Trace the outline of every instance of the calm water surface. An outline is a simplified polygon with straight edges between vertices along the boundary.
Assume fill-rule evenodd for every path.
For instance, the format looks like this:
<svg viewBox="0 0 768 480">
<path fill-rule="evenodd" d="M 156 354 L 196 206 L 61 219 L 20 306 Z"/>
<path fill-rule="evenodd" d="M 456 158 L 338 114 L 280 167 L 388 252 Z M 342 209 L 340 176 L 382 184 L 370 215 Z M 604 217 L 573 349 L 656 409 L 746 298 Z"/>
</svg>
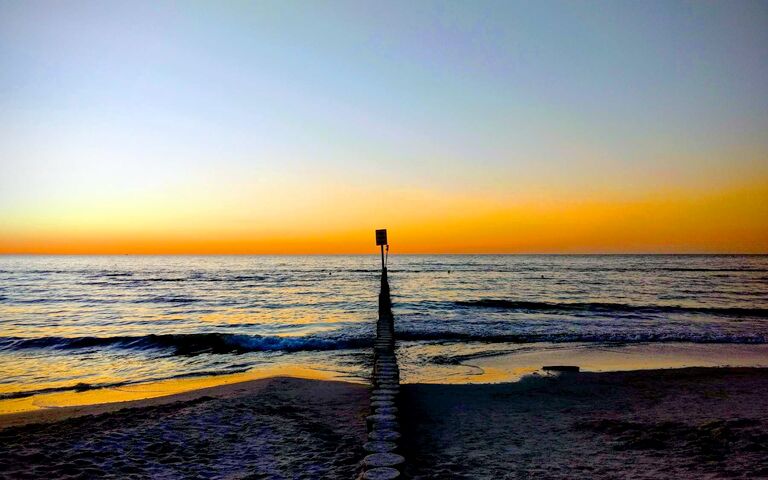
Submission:
<svg viewBox="0 0 768 480">
<path fill-rule="evenodd" d="M 379 256 L 0 256 L 0 395 L 10 396 L 47 389 L 72 388 L 75 384 L 114 385 L 177 377 L 239 372 L 287 362 L 307 364 L 354 378 L 366 377 L 377 309 Z M 768 256 L 404 256 L 390 256 L 390 277 L 398 334 L 411 378 L 419 381 L 419 371 L 438 371 L 476 357 L 545 345 L 592 345 L 675 344 L 762 345 L 768 342 Z"/>
</svg>

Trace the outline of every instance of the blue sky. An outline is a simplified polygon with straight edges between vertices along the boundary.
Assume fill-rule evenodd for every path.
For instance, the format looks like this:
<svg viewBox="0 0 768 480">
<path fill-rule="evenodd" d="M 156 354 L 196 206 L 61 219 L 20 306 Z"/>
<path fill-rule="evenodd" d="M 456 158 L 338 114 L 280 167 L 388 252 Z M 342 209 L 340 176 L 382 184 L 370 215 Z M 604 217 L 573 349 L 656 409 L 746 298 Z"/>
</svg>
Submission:
<svg viewBox="0 0 768 480">
<path fill-rule="evenodd" d="M 643 196 L 669 186 L 716 189 L 768 177 L 768 2 L 745 2 L 47 2 L 0 2 L 0 217 L 43 222 L 71 200 L 72 210 L 96 202 L 128 203 L 147 194 L 208 188 L 214 196 L 233 189 L 257 189 L 265 183 L 302 195 L 308 182 L 326 189 L 364 186 L 423 190 L 446 196 L 487 194 L 508 197 L 569 199 L 605 195 Z"/>
</svg>

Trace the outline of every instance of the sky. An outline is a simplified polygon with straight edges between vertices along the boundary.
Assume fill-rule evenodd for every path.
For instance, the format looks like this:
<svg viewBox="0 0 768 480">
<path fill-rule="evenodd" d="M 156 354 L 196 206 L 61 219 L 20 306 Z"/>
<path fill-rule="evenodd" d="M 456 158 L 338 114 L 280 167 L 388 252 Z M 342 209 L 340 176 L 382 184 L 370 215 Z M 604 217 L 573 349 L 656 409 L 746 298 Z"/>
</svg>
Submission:
<svg viewBox="0 0 768 480">
<path fill-rule="evenodd" d="M 389 228 L 392 253 L 768 253 L 768 2 L 576 1 L 429 2 L 307 1 L 212 2 L 0 1 L 0 253 L 375 253 L 374 228 Z"/>
</svg>

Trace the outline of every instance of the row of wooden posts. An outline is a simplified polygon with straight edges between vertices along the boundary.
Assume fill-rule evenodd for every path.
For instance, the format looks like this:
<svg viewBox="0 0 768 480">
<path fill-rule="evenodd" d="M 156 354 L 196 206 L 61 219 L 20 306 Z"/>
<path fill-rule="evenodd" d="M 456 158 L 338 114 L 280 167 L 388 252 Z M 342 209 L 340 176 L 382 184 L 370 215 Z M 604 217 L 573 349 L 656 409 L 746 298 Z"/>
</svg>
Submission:
<svg viewBox="0 0 768 480">
<path fill-rule="evenodd" d="M 399 449 L 400 430 L 398 419 L 398 398 L 400 391 L 400 374 L 395 351 L 394 321 L 391 306 L 391 300 L 386 267 L 383 266 L 382 270 L 377 329 L 374 351 L 370 404 L 371 414 L 367 416 L 368 440 L 364 447 L 367 453 L 362 463 L 361 478 L 365 480 L 387 480 L 400 478 L 404 457 L 398 453 Z"/>
</svg>

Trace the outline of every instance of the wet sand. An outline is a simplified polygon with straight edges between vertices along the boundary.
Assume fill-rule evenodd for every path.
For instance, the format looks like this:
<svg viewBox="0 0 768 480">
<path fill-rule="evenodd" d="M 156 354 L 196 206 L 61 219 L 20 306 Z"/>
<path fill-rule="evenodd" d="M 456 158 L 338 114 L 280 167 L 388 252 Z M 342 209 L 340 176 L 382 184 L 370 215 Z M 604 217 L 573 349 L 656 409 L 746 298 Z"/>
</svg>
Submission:
<svg viewBox="0 0 768 480">
<path fill-rule="evenodd" d="M 515 382 L 527 375 L 541 371 L 542 366 L 563 364 L 578 365 L 583 372 L 606 372 L 697 367 L 755 367 L 768 368 L 768 344 L 704 344 L 679 342 L 669 343 L 608 343 L 604 344 L 586 343 L 495 343 L 491 350 L 485 342 L 450 342 L 436 341 L 431 342 L 400 342 L 398 354 L 403 366 L 403 382 L 408 383 L 451 384 Z"/>
<path fill-rule="evenodd" d="M 364 383 L 365 379 L 315 365 L 288 363 L 278 363 L 239 373 L 208 376 L 197 376 L 176 378 L 125 385 L 100 388 L 92 388 L 84 383 L 84 389 L 65 389 L 61 391 L 0 399 L 0 427 L 27 422 L 27 418 L 64 418 L 83 412 L 90 414 L 107 412 L 128 405 L 139 406 L 147 406 L 187 398 L 196 398 L 204 390 L 208 392 L 227 392 L 232 384 L 236 390 L 250 381 L 282 376 L 318 380 L 331 380 L 358 383 Z M 40 411 L 35 415 L 25 415 L 24 412 Z"/>
<path fill-rule="evenodd" d="M 403 390 L 403 437 L 409 475 L 415 479 L 457 478 L 462 479 L 609 479 L 768 478 L 768 369 L 690 368 L 689 369 L 570 374 L 555 378 L 526 378 L 520 382 L 492 385 L 404 385 Z"/>
</svg>

